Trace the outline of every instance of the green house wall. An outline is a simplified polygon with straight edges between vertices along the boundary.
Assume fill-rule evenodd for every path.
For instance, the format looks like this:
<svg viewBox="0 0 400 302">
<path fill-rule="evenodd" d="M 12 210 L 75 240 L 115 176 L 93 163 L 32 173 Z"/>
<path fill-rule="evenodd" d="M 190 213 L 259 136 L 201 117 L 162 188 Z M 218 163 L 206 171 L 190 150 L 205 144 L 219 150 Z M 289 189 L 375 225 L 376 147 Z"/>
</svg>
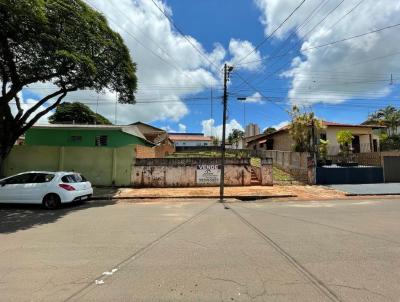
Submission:
<svg viewBox="0 0 400 302">
<path fill-rule="evenodd" d="M 151 144 L 140 138 L 123 132 L 119 130 L 101 129 L 36 129 L 32 128 L 27 131 L 25 137 L 25 141 L 26 145 L 60 146 L 83 147 L 95 147 L 95 137 L 104 135 L 108 136 L 108 143 L 107 147 L 115 148 L 134 144 L 146 146 L 151 146 Z M 71 136 L 82 136 L 82 141 L 72 141 Z"/>
</svg>

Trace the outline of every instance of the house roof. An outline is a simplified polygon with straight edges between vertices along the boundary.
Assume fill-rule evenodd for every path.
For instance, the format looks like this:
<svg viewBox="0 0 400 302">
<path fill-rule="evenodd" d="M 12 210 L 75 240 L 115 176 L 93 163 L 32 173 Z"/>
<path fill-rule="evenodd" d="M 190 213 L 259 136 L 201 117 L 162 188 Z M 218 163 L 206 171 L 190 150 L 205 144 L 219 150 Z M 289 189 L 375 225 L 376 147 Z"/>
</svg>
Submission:
<svg viewBox="0 0 400 302">
<path fill-rule="evenodd" d="M 374 125 L 356 124 L 351 124 L 339 123 L 328 121 L 322 121 L 322 125 L 327 127 L 331 126 L 342 127 L 355 127 L 372 128 L 385 128 L 385 126 L 378 125 Z"/>
<path fill-rule="evenodd" d="M 149 124 L 144 123 L 140 121 L 130 124 L 131 125 L 138 126 L 142 125 L 148 127 L 148 128 L 152 128 L 155 132 L 166 132 L 166 131 L 160 128 L 158 128 Z"/>
<path fill-rule="evenodd" d="M 344 127 L 351 128 L 349 127 L 360 128 L 369 128 L 373 129 L 380 128 L 385 128 L 385 126 L 377 125 L 373 125 L 353 124 L 338 123 L 336 122 L 326 121 L 322 120 L 322 126 L 327 127 Z M 269 134 L 262 134 L 250 137 L 249 136 L 246 140 L 247 143 L 257 140 L 262 139 L 266 139 L 275 135 L 282 132 L 289 131 L 290 127 L 290 125 L 286 125 L 274 132 Z"/>
<path fill-rule="evenodd" d="M 169 137 L 172 141 L 212 141 L 212 138 L 208 136 L 204 136 L 203 134 L 180 133 L 179 134 L 175 133 L 171 134 L 170 132 Z"/>
<path fill-rule="evenodd" d="M 34 129 L 62 129 L 85 130 L 100 130 L 98 129 L 108 130 L 121 131 L 127 134 L 138 137 L 149 143 L 154 145 L 154 143 L 146 139 L 146 138 L 140 131 L 137 126 L 133 125 L 97 125 L 77 124 L 49 124 L 45 125 L 39 125 L 31 127 Z"/>
</svg>

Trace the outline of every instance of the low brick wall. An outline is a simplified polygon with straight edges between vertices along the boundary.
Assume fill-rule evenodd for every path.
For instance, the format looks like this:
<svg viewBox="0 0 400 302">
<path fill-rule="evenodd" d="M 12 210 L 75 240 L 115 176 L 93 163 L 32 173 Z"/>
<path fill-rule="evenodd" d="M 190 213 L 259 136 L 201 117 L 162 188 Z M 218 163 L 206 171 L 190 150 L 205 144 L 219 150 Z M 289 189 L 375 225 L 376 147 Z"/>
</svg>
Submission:
<svg viewBox="0 0 400 302">
<path fill-rule="evenodd" d="M 216 158 L 155 158 L 153 159 L 137 159 L 135 163 L 134 170 L 132 174 L 132 184 L 136 187 L 187 187 L 210 186 L 218 186 L 219 182 L 203 184 L 198 182 L 197 174 L 199 171 L 198 166 L 210 166 L 218 167 L 220 164 L 220 159 Z M 251 185 L 251 167 L 249 159 L 226 159 L 224 183 L 228 186 L 247 186 Z M 273 181 L 272 176 L 272 160 L 264 160 L 264 164 L 261 169 L 265 175 L 262 175 L 262 183 L 265 185 L 272 185 Z"/>
</svg>

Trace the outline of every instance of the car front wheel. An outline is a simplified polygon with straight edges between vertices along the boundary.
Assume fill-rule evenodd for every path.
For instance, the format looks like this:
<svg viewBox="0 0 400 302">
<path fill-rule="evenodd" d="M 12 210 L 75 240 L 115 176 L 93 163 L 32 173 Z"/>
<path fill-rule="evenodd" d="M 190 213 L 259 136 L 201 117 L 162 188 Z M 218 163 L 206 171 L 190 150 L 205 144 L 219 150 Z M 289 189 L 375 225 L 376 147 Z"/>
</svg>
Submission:
<svg viewBox="0 0 400 302">
<path fill-rule="evenodd" d="M 47 209 L 51 210 L 55 209 L 59 207 L 61 203 L 60 197 L 56 194 L 47 194 L 43 199 L 43 206 Z"/>
</svg>

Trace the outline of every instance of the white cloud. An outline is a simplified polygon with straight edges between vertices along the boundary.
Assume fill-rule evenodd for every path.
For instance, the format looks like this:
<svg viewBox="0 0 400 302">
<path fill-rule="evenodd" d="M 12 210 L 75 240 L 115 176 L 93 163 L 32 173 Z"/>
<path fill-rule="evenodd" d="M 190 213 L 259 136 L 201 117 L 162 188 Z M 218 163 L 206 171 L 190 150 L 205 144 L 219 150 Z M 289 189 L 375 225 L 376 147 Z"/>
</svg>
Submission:
<svg viewBox="0 0 400 302">
<path fill-rule="evenodd" d="M 337 103 L 354 98 L 372 98 L 386 95 L 392 90 L 389 85 L 390 73 L 400 73 L 400 55 L 394 56 L 389 55 L 398 52 L 398 45 L 396 38 L 398 29 L 391 29 L 329 46 L 310 50 L 306 49 L 363 33 L 390 25 L 400 23 L 400 2 L 390 0 L 364 1 L 349 14 L 345 16 L 348 12 L 358 4 L 359 0 L 344 1 L 337 9 L 333 10 L 339 2 L 328 2 L 320 7 L 304 26 L 298 28 L 311 13 L 321 2 L 317 0 L 308 0 L 277 33 L 276 37 L 282 39 L 296 28 L 297 36 L 303 38 L 300 46 L 302 57 L 297 57 L 292 60 L 292 64 L 282 75 L 291 79 L 291 88 L 288 95 L 293 103 L 310 104 L 318 102 Z M 262 12 L 262 21 L 265 26 L 265 34 L 270 34 L 289 14 L 299 3 L 291 0 L 254 0 Z M 308 35 L 303 36 L 309 31 L 332 10 L 330 15 Z M 276 47 L 281 47 L 278 42 Z M 375 58 L 387 56 L 381 59 Z"/>
<path fill-rule="evenodd" d="M 188 130 L 187 129 L 186 125 L 180 123 L 178 124 L 179 130 L 179 132 L 184 133 Z"/>
<path fill-rule="evenodd" d="M 248 103 L 253 103 L 264 104 L 264 101 L 262 101 L 262 95 L 258 92 L 255 93 L 251 96 L 247 97 L 245 101 L 241 101 L 243 102 Z"/>
<path fill-rule="evenodd" d="M 21 108 L 25 112 L 35 105 L 38 102 L 35 100 L 30 98 L 26 99 L 24 99 L 22 94 L 21 92 L 17 94 L 20 100 Z M 48 124 L 48 117 L 52 115 L 54 113 L 50 111 L 50 112 L 41 117 L 37 122 L 37 124 Z M 18 110 L 14 100 L 10 103 L 10 105 L 11 111 L 14 116 L 18 113 Z M 38 113 L 44 111 L 42 110 L 46 110 L 47 107 L 46 107 L 42 105 L 38 108 L 36 112 Z M 30 115 L 32 116 L 26 121 L 30 121 L 34 115 Z"/>
<path fill-rule="evenodd" d="M 177 130 L 173 128 L 168 125 L 169 126 L 164 126 L 160 128 L 170 133 L 186 133 L 187 128 L 186 125 L 179 123 L 178 126 L 178 130 Z"/>
<path fill-rule="evenodd" d="M 276 129 L 276 130 L 280 130 L 279 129 L 288 125 L 289 125 L 290 121 L 283 121 L 275 125 L 269 126 Z M 268 127 L 263 130 L 265 131 Z"/>
<path fill-rule="evenodd" d="M 120 33 L 129 49 L 133 60 L 137 65 L 138 88 L 136 105 L 118 105 L 115 111 L 115 94 L 107 92 L 99 97 L 99 101 L 97 106 L 97 94 L 91 91 L 79 91 L 69 94 L 64 100 L 69 101 L 81 101 L 108 118 L 114 122 L 115 118 L 115 112 L 117 112 L 117 123 L 125 124 L 137 121 L 150 122 L 158 120 L 167 120 L 178 121 L 190 112 L 183 100 L 187 96 L 200 92 L 206 87 L 218 84 L 220 80 L 219 70 L 208 61 L 215 62 L 215 66 L 220 66 L 226 54 L 225 49 L 219 44 L 215 44 L 214 50 L 210 53 L 204 51 L 202 45 L 192 37 L 185 36 L 201 51 L 201 55 L 193 48 L 191 44 L 174 30 L 169 22 L 150 0 L 124 0 L 116 1 L 87 0 L 89 4 L 103 13 L 107 18 L 112 29 Z M 47 89 L 37 89 L 44 84 L 32 85 L 34 92 L 40 96 L 49 94 L 49 84 L 45 85 Z M 158 5 L 166 10 L 168 14 L 172 16 L 172 10 L 161 1 L 157 0 Z M 150 49 L 163 59 L 163 60 L 152 54 Z M 141 44 L 146 45 L 145 49 Z"/>
<path fill-rule="evenodd" d="M 207 120 L 203 120 L 201 123 L 202 127 L 202 131 L 205 135 L 217 137 L 220 139 L 222 138 L 222 124 L 220 125 L 215 125 L 215 120 L 213 119 L 209 119 Z M 244 130 L 241 124 L 239 123 L 234 119 L 231 120 L 231 121 L 226 124 L 226 138 L 233 130 L 234 129 L 238 129 L 244 131 Z"/>
<path fill-rule="evenodd" d="M 234 39 L 231 39 L 229 45 L 229 51 L 232 56 L 232 58 L 229 64 L 235 65 L 236 62 L 240 64 L 236 67 L 240 69 L 245 69 L 250 71 L 254 71 L 262 67 L 261 56 L 260 52 L 258 50 L 254 51 L 255 46 L 251 42 Z M 240 63 L 245 63 L 241 66 Z"/>
</svg>

